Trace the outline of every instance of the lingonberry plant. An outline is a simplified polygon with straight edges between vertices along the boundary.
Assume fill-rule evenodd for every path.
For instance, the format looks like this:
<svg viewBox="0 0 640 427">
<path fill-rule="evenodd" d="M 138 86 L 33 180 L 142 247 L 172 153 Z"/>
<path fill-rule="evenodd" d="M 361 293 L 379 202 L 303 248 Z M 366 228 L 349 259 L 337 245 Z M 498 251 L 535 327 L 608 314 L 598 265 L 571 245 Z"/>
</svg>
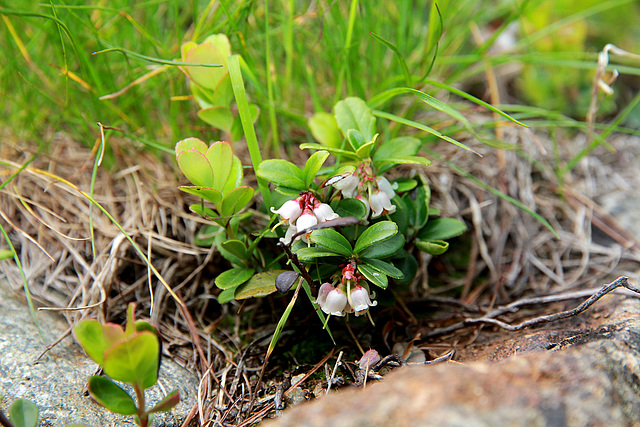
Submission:
<svg viewBox="0 0 640 427">
<path fill-rule="evenodd" d="M 157 382 L 161 354 L 159 338 L 155 327 L 147 322 L 135 320 L 135 303 L 128 306 L 127 317 L 127 324 L 125 329 L 113 323 L 102 324 L 96 320 L 83 320 L 74 329 L 74 336 L 90 358 L 101 366 L 105 374 L 117 381 L 128 383 L 133 387 L 137 398 L 137 404 L 127 392 L 113 381 L 102 376 L 93 376 L 89 379 L 88 386 L 89 393 L 97 403 L 116 413 L 124 415 L 134 415 L 135 423 L 143 427 L 149 426 L 154 413 L 168 411 L 180 402 L 180 397 L 177 390 L 172 391 L 162 400 L 150 409 L 146 409 L 145 398 L 145 390 Z"/>
</svg>

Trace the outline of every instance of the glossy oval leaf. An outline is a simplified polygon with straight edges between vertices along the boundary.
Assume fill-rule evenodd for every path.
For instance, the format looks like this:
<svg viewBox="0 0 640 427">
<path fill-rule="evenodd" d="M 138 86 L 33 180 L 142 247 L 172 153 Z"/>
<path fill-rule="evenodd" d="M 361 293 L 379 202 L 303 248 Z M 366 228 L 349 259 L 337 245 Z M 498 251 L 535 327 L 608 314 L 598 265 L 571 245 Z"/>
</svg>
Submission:
<svg viewBox="0 0 640 427">
<path fill-rule="evenodd" d="M 217 190 L 209 187 L 191 186 L 180 186 L 179 189 L 185 192 L 202 198 L 212 203 L 217 206 L 221 202 L 222 198 L 222 194 Z"/>
<path fill-rule="evenodd" d="M 354 248 L 354 252 L 359 254 L 363 250 L 368 247 L 379 242 L 389 239 L 398 232 L 398 227 L 393 221 L 381 221 L 370 226 L 361 234 L 356 243 Z"/>
<path fill-rule="evenodd" d="M 39 413 L 37 406 L 31 401 L 24 399 L 16 399 L 10 406 L 8 411 L 11 421 L 15 427 L 36 427 L 38 423 Z"/>
<path fill-rule="evenodd" d="M 386 275 L 382 274 L 377 270 L 368 265 L 364 264 L 358 264 L 358 270 L 367 280 L 375 285 L 385 289 L 388 287 L 388 279 Z"/>
<path fill-rule="evenodd" d="M 257 174 L 258 176 L 271 182 L 276 185 L 292 188 L 301 191 L 306 189 L 305 179 L 303 171 L 291 162 L 281 159 L 270 159 L 262 162 L 258 168 Z"/>
<path fill-rule="evenodd" d="M 200 152 L 204 155 L 208 148 L 207 144 L 198 138 L 190 137 L 180 141 L 176 144 L 175 149 L 176 156 L 180 154 L 181 152 L 190 150 L 194 149 L 199 152 Z"/>
<path fill-rule="evenodd" d="M 339 148 L 342 141 L 342 136 L 338 127 L 337 121 L 333 115 L 325 112 L 317 112 L 308 121 L 308 125 L 314 138 L 323 145 L 328 147 Z"/>
<path fill-rule="evenodd" d="M 324 149 L 313 154 L 307 161 L 305 165 L 304 171 L 305 183 L 307 188 L 309 187 L 320 170 L 322 166 L 328 157 L 330 153 Z"/>
<path fill-rule="evenodd" d="M 418 233 L 417 237 L 421 240 L 427 241 L 434 240 L 443 240 L 452 238 L 463 234 L 466 230 L 466 226 L 463 222 L 453 218 L 438 218 L 429 221 L 423 229 Z"/>
<path fill-rule="evenodd" d="M 373 155 L 374 162 L 382 161 L 389 157 L 408 156 L 413 156 L 417 154 L 422 143 L 419 139 L 411 137 L 396 137 L 378 146 Z"/>
<path fill-rule="evenodd" d="M 416 276 L 418 269 L 418 262 L 416 258 L 411 254 L 404 254 L 406 255 L 399 259 L 395 260 L 395 265 L 403 272 L 404 276 L 403 278 L 396 279 L 396 283 L 401 284 L 407 284 L 411 282 Z"/>
<path fill-rule="evenodd" d="M 367 212 L 365 204 L 361 201 L 357 199 L 353 198 L 347 199 L 342 199 L 336 203 L 332 203 L 332 207 L 336 213 L 342 217 L 355 217 L 359 219 L 363 219 Z"/>
<path fill-rule="evenodd" d="M 252 187 L 243 186 L 234 189 L 227 194 L 223 199 L 220 208 L 222 216 L 231 216 L 236 214 L 249 204 L 253 196 L 255 191 Z"/>
<path fill-rule="evenodd" d="M 226 132 L 230 132 L 235 117 L 229 108 L 222 106 L 214 106 L 199 110 L 197 114 L 199 118 L 215 128 L 220 129 Z"/>
<path fill-rule="evenodd" d="M 152 413 L 165 412 L 170 410 L 177 405 L 180 401 L 180 395 L 178 390 L 174 390 L 171 392 L 151 409 L 147 412 Z"/>
<path fill-rule="evenodd" d="M 347 135 L 347 139 L 354 151 L 356 151 L 356 155 L 359 157 L 357 150 L 363 146 L 368 142 L 361 133 L 357 130 L 353 129 L 349 129 Z"/>
<path fill-rule="evenodd" d="M 318 247 L 303 247 L 295 251 L 297 256 L 300 261 L 307 262 L 319 258 L 334 256 L 343 256 L 336 252 L 326 249 Z"/>
<path fill-rule="evenodd" d="M 404 235 L 398 233 L 385 241 L 367 247 L 360 252 L 359 256 L 368 258 L 381 259 L 389 257 L 393 255 L 403 248 L 405 241 Z"/>
<path fill-rule="evenodd" d="M 236 239 L 232 239 L 230 240 L 226 240 L 220 243 L 219 247 L 220 246 L 227 251 L 231 253 L 239 258 L 244 259 L 246 256 L 246 248 L 245 244 L 241 241 Z"/>
<path fill-rule="evenodd" d="M 243 167 L 241 162 L 237 156 L 233 155 L 232 160 L 232 165 L 226 182 L 222 190 L 222 194 L 225 195 L 237 187 L 241 186 L 243 177 Z"/>
<path fill-rule="evenodd" d="M 273 293 L 277 291 L 275 284 L 277 276 L 286 270 L 273 270 L 255 274 L 249 281 L 239 286 L 235 292 L 235 299 L 239 300 L 254 297 L 262 297 Z"/>
<path fill-rule="evenodd" d="M 92 398 L 101 405 L 113 412 L 124 415 L 132 415 L 137 413 L 137 408 L 135 403 L 131 396 L 122 388 L 107 378 L 99 376 L 93 376 L 89 379 L 88 386 L 89 392 Z"/>
<path fill-rule="evenodd" d="M 376 161 L 375 165 L 388 163 L 395 164 L 415 164 L 419 165 L 428 166 L 432 164 L 432 161 L 426 158 L 418 156 L 388 156 L 384 160 Z"/>
<path fill-rule="evenodd" d="M 235 298 L 235 294 L 236 288 L 234 287 L 235 288 L 230 288 L 222 291 L 217 297 L 217 300 L 219 304 L 223 304 L 234 300 Z"/>
<path fill-rule="evenodd" d="M 396 268 L 393 264 L 378 259 L 364 258 L 362 260 L 365 264 L 381 273 L 391 277 L 399 279 L 404 277 L 404 273 L 400 269 Z"/>
<path fill-rule="evenodd" d="M 208 219 L 214 219 L 219 217 L 219 215 L 214 211 L 206 206 L 204 206 L 200 204 L 193 204 L 188 207 L 191 211 Z"/>
<path fill-rule="evenodd" d="M 119 381 L 138 384 L 145 389 L 150 387 L 156 383 L 157 379 L 159 344 L 157 336 L 150 332 L 145 331 L 136 333 L 130 337 L 108 349 L 104 354 L 103 367 L 104 372 L 112 378 Z"/>
<path fill-rule="evenodd" d="M 300 149 L 306 149 L 325 150 L 336 156 L 344 156 L 356 159 L 358 158 L 354 151 L 350 151 L 338 148 L 326 147 L 320 144 L 314 143 L 305 143 L 300 145 Z"/>
<path fill-rule="evenodd" d="M 448 242 L 440 240 L 425 241 L 421 240 L 416 240 L 415 244 L 418 249 L 424 252 L 428 253 L 432 255 L 440 255 L 447 251 L 449 244 Z"/>
<path fill-rule="evenodd" d="M 369 157 L 371 152 L 374 147 L 376 142 L 375 140 L 377 136 L 377 133 L 373 140 L 366 143 L 360 146 L 356 151 L 356 155 L 359 157 L 364 159 Z"/>
<path fill-rule="evenodd" d="M 211 145 L 206 152 L 206 157 L 213 170 L 213 184 L 210 186 L 217 190 L 222 191 L 231 171 L 233 160 L 233 155 L 231 147 L 229 143 L 224 141 L 218 141 Z"/>
<path fill-rule="evenodd" d="M 334 110 L 334 115 L 340 129 L 346 138 L 350 129 L 357 130 L 364 137 L 365 141 L 371 141 L 375 133 L 376 119 L 372 113 L 371 109 L 367 105 L 362 99 L 355 97 L 349 97 L 336 103 Z"/>
<path fill-rule="evenodd" d="M 193 185 L 200 187 L 213 187 L 213 170 L 206 156 L 195 149 L 191 149 L 186 151 L 180 152 L 177 156 L 177 162 L 182 172 L 189 180 Z"/>
<path fill-rule="evenodd" d="M 255 270 L 251 268 L 236 267 L 229 270 L 225 271 L 216 277 L 215 281 L 215 285 L 219 288 L 223 290 L 236 287 L 244 283 L 250 279 L 254 275 Z"/>
<path fill-rule="evenodd" d="M 320 230 L 316 230 L 312 232 L 310 237 L 312 242 L 317 244 L 318 246 L 323 247 L 346 257 L 350 257 L 352 254 L 352 248 L 350 243 L 343 235 L 332 229 L 322 229 Z"/>
<path fill-rule="evenodd" d="M 92 360 L 101 365 L 103 360 L 104 353 L 108 347 L 103 333 L 102 324 L 94 319 L 80 321 L 73 329 L 73 333 L 76 340 Z M 124 337 L 124 331 L 122 333 Z"/>
</svg>

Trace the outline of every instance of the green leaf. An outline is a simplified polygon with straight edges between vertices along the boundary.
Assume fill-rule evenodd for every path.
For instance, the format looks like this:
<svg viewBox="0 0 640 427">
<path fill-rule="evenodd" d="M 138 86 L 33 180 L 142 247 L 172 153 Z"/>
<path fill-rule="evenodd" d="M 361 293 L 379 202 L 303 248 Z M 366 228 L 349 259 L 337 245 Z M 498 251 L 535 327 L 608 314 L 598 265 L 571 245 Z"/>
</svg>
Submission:
<svg viewBox="0 0 640 427">
<path fill-rule="evenodd" d="M 405 242 L 405 236 L 399 233 L 389 239 L 385 241 L 369 246 L 362 250 L 359 254 L 359 256 L 369 258 L 381 259 L 389 257 L 393 255 L 397 252 L 403 247 Z"/>
<path fill-rule="evenodd" d="M 358 130 L 353 129 L 349 129 L 347 135 L 347 139 L 354 151 L 356 151 L 356 156 L 357 154 L 357 150 L 365 144 L 367 143 L 367 139 L 366 141 L 364 137 Z"/>
<path fill-rule="evenodd" d="M 432 165 L 432 161 L 426 158 L 418 156 L 396 156 L 394 157 L 387 157 L 383 160 L 376 162 L 376 164 L 383 164 L 387 163 L 396 164 L 416 164 L 426 166 Z"/>
<path fill-rule="evenodd" d="M 292 163 L 288 161 L 280 159 L 270 159 L 262 162 L 259 166 L 257 172 L 258 176 L 271 182 L 276 185 L 296 189 L 300 191 L 307 190 L 304 174 L 302 170 Z"/>
<path fill-rule="evenodd" d="M 417 273 L 418 267 L 418 262 L 415 257 L 411 254 L 405 252 L 404 256 L 398 259 L 394 262 L 397 267 L 404 273 L 404 277 L 400 279 L 396 279 L 396 283 L 401 284 L 407 284 L 412 282 L 415 277 Z"/>
<path fill-rule="evenodd" d="M 366 214 L 366 207 L 364 203 L 360 200 L 353 198 L 347 199 L 342 199 L 337 202 L 331 204 L 334 211 L 336 213 L 343 218 L 352 216 L 361 219 L 363 219 Z"/>
<path fill-rule="evenodd" d="M 339 148 L 341 144 L 342 138 L 336 119 L 333 115 L 325 112 L 317 112 L 308 121 L 309 127 L 314 138 L 323 145 L 328 147 Z"/>
<path fill-rule="evenodd" d="M 148 388 L 156 383 L 157 377 L 159 346 L 158 337 L 152 333 L 144 331 L 136 333 L 130 337 L 114 345 L 105 352 L 102 366 L 105 373 L 116 380 L 140 385 L 144 389 Z"/>
<path fill-rule="evenodd" d="M 373 157 L 374 162 L 379 162 L 389 157 L 396 157 L 413 156 L 417 154 L 422 143 L 417 138 L 409 137 L 398 137 L 387 141 L 379 146 L 375 151 Z"/>
<path fill-rule="evenodd" d="M 350 243 L 343 235 L 332 229 L 320 229 L 312 232 L 310 237 L 311 241 L 319 246 L 323 247 L 346 257 L 350 257 L 352 254 L 352 248 Z"/>
<path fill-rule="evenodd" d="M 401 193 L 406 192 L 412 190 L 416 187 L 418 183 L 417 180 L 413 179 L 403 178 L 399 178 L 395 180 L 394 179 L 393 183 L 398 183 L 398 188 L 394 191 L 397 193 Z"/>
<path fill-rule="evenodd" d="M 227 250 L 222 244 L 227 240 L 225 233 L 220 233 L 215 236 L 215 243 L 221 255 L 235 266 L 244 266 L 246 263 L 246 259 L 239 257 L 233 253 Z"/>
<path fill-rule="evenodd" d="M 196 150 L 204 155 L 208 148 L 207 144 L 198 138 L 192 137 L 181 140 L 177 143 L 175 149 L 176 156 L 178 156 L 181 152 L 191 150 Z"/>
<path fill-rule="evenodd" d="M 237 115 L 234 120 L 231 131 L 232 139 L 233 141 L 237 141 L 241 139 L 244 135 L 244 131 L 242 127 L 242 122 L 240 116 L 241 115 Z M 248 108 L 252 123 L 256 123 L 255 122 L 260 112 L 260 111 L 257 105 L 253 104 L 248 104 Z"/>
<path fill-rule="evenodd" d="M 213 184 L 210 186 L 221 192 L 224 187 L 231 171 L 233 160 L 233 154 L 229 142 L 219 141 L 211 145 L 206 152 L 206 156 L 213 171 Z"/>
<path fill-rule="evenodd" d="M 362 260 L 365 264 L 381 273 L 391 277 L 399 279 L 405 276 L 404 275 L 403 272 L 390 263 L 377 259 L 366 258 L 362 258 Z"/>
<path fill-rule="evenodd" d="M 231 301 L 235 299 L 235 294 L 236 288 L 234 287 L 224 290 L 218 295 L 217 300 L 219 304 L 223 304 Z"/>
<path fill-rule="evenodd" d="M 232 164 L 227 180 L 222 190 L 222 194 L 225 195 L 242 184 L 243 174 L 243 167 L 241 162 L 237 156 L 233 155 Z"/>
<path fill-rule="evenodd" d="M 454 218 L 438 218 L 429 221 L 423 229 L 417 235 L 418 239 L 425 241 L 449 239 L 460 235 L 466 231 L 466 227 L 464 223 Z"/>
<path fill-rule="evenodd" d="M 178 389 L 171 392 L 151 409 L 147 412 L 152 413 L 165 412 L 170 410 L 177 405 L 180 401 L 180 395 Z"/>
<path fill-rule="evenodd" d="M 389 239 L 398 232 L 398 227 L 393 221 L 381 221 L 370 226 L 362 233 L 355 244 L 354 253 L 360 254 L 359 253 L 368 247 L 379 242 Z"/>
<path fill-rule="evenodd" d="M 226 132 L 230 132 L 234 121 L 234 116 L 230 109 L 224 106 L 214 106 L 199 110 L 197 114 L 199 118 L 215 128 L 220 129 Z"/>
<path fill-rule="evenodd" d="M 449 243 L 441 240 L 434 240 L 430 241 L 416 240 L 415 244 L 418 249 L 422 251 L 430 254 L 435 256 L 440 255 L 447 251 L 448 247 L 449 247 Z"/>
<path fill-rule="evenodd" d="M 427 182 L 422 182 L 409 196 L 408 200 L 406 201 L 412 205 L 412 211 L 410 219 L 411 225 L 418 230 L 422 229 L 428 221 L 430 197 L 430 188 Z"/>
<path fill-rule="evenodd" d="M 226 240 L 220 243 L 220 247 L 231 253 L 239 258 L 245 259 L 246 255 L 246 248 L 245 244 L 241 241 L 236 239 Z"/>
<path fill-rule="evenodd" d="M 360 158 L 364 159 L 369 157 L 372 149 L 374 148 L 378 134 L 376 134 L 373 140 L 366 143 L 360 146 L 356 151 L 356 156 L 357 154 Z"/>
<path fill-rule="evenodd" d="M 89 378 L 88 389 L 93 399 L 101 405 L 113 412 L 123 415 L 132 415 L 137 413 L 137 408 L 135 403 L 131 396 L 122 388 L 107 378 L 99 376 L 93 376 Z"/>
<path fill-rule="evenodd" d="M 216 205 L 220 203 L 222 199 L 222 194 L 217 190 L 209 187 L 189 186 L 180 186 L 179 189 L 185 192 L 202 198 Z"/>
<path fill-rule="evenodd" d="M 251 200 L 255 191 L 252 187 L 242 186 L 231 191 L 223 198 L 220 209 L 222 216 L 231 216 L 236 214 L 242 210 Z"/>
<path fill-rule="evenodd" d="M 285 196 L 294 198 L 299 196 L 300 194 L 300 190 L 286 187 L 282 186 L 279 186 L 275 188 L 276 192 Z"/>
<path fill-rule="evenodd" d="M 234 288 L 249 280 L 254 274 L 255 270 L 251 268 L 237 267 L 223 272 L 216 277 L 215 282 L 217 287 L 223 290 L 227 289 Z"/>
<path fill-rule="evenodd" d="M 83 348 L 89 357 L 97 363 L 102 365 L 105 351 L 115 343 L 125 338 L 125 333 L 121 326 L 111 323 L 107 323 L 103 325 L 95 319 L 90 319 L 79 322 L 75 327 L 73 332 L 76 340 Z"/>
<path fill-rule="evenodd" d="M 352 158 L 357 159 L 358 157 L 354 151 L 350 151 L 337 148 L 330 147 L 326 147 L 320 144 L 314 143 L 305 143 L 298 146 L 302 149 L 308 149 L 323 150 L 327 151 L 336 156 L 341 156 L 341 155 Z"/>
<path fill-rule="evenodd" d="M 195 149 L 191 149 L 177 154 L 177 162 L 183 174 L 188 178 L 190 182 L 199 187 L 213 187 L 214 180 L 213 175 L 213 171 L 208 159 L 203 153 Z"/>
<path fill-rule="evenodd" d="M 386 275 L 382 274 L 376 269 L 369 265 L 363 264 L 358 264 L 357 268 L 360 273 L 369 281 L 375 285 L 380 287 L 385 290 L 388 286 L 388 279 Z"/>
<path fill-rule="evenodd" d="M 398 234 L 407 234 L 410 223 L 411 209 L 411 204 L 407 202 L 408 197 L 406 195 L 402 197 L 394 197 L 393 202 L 397 208 L 395 212 L 389 215 L 390 219 L 398 226 Z"/>
<path fill-rule="evenodd" d="M 401 53 L 396 46 L 388 41 L 372 32 L 370 32 L 370 35 L 383 44 L 388 48 L 394 52 L 399 61 L 402 68 L 405 80 L 405 84 L 410 87 L 413 86 L 413 80 L 405 61 Z"/>
<path fill-rule="evenodd" d="M 303 247 L 295 251 L 299 260 L 305 262 L 311 261 L 317 258 L 320 258 L 334 256 L 341 256 L 341 254 L 330 250 L 317 247 Z"/>
<path fill-rule="evenodd" d="M 193 204 L 189 206 L 189 209 L 193 212 L 204 217 L 204 218 L 213 219 L 218 218 L 219 216 L 216 212 L 209 208 L 200 204 Z"/>
<path fill-rule="evenodd" d="M 357 130 L 364 137 L 365 141 L 371 141 L 375 133 L 376 120 L 372 113 L 371 109 L 367 105 L 362 99 L 354 97 L 350 97 L 338 102 L 334 108 L 334 114 L 339 127 L 346 138 L 350 129 Z"/>
<path fill-rule="evenodd" d="M 316 177 L 322 166 L 330 154 L 327 150 L 322 150 L 315 153 L 308 159 L 305 165 L 304 172 L 304 178 L 307 189 L 311 185 L 315 177 Z"/>
<path fill-rule="evenodd" d="M 8 411 L 11 421 L 15 427 L 36 427 L 38 423 L 39 413 L 37 406 L 31 401 L 24 399 L 16 399 L 10 406 Z"/>
<path fill-rule="evenodd" d="M 275 280 L 279 274 L 286 270 L 272 270 L 255 274 L 249 281 L 239 286 L 235 292 L 235 297 L 237 300 L 246 299 L 252 297 L 259 297 L 268 295 L 277 291 L 275 284 Z"/>
</svg>

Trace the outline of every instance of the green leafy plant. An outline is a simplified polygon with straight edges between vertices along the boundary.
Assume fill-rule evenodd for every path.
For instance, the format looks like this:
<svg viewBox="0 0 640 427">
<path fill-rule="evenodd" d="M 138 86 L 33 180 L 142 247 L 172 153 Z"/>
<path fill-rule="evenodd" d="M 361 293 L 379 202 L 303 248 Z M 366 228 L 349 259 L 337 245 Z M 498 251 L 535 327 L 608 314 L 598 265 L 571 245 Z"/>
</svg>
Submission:
<svg viewBox="0 0 640 427">
<path fill-rule="evenodd" d="M 154 413 L 168 411 L 179 403 L 180 398 L 178 390 L 173 391 L 150 409 L 146 409 L 144 390 L 154 385 L 157 381 L 161 355 L 159 338 L 156 328 L 148 322 L 135 320 L 135 303 L 130 303 L 127 313 L 127 324 L 125 329 L 118 325 L 111 323 L 102 324 L 96 320 L 86 320 L 79 323 L 74 329 L 74 336 L 90 358 L 101 366 L 105 374 L 115 380 L 130 384 L 134 389 L 137 399 L 137 404 L 127 391 L 110 379 L 100 376 L 93 376 L 89 379 L 88 386 L 89 393 L 96 402 L 113 412 L 124 415 L 134 415 L 136 423 L 144 427 L 148 426 Z"/>
<path fill-rule="evenodd" d="M 37 426 L 39 418 L 39 411 L 36 405 L 29 400 L 23 399 L 15 399 L 9 407 L 8 411 L 9 417 L 8 419 L 0 408 L 0 425 L 7 427 L 33 427 Z"/>
</svg>

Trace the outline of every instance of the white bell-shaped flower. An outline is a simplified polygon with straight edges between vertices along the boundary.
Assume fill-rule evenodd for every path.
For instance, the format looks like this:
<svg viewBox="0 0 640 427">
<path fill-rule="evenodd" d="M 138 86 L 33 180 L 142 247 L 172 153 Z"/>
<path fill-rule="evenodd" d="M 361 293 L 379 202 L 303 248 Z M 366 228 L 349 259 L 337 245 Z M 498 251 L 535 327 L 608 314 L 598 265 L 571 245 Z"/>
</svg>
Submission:
<svg viewBox="0 0 640 427">
<path fill-rule="evenodd" d="M 352 288 L 350 295 L 350 302 L 356 316 L 362 315 L 367 311 L 369 307 L 377 305 L 377 301 L 372 302 L 370 298 L 369 291 L 365 288 L 359 285 Z"/>
<path fill-rule="evenodd" d="M 323 303 L 319 303 L 321 308 L 324 313 L 336 316 L 344 316 L 344 311 L 348 301 L 346 294 L 338 288 L 334 288 L 327 293 Z"/>
<path fill-rule="evenodd" d="M 298 199 L 290 200 L 286 202 L 277 210 L 271 207 L 272 212 L 280 215 L 284 223 L 294 223 L 302 213 L 302 208 Z"/>
<path fill-rule="evenodd" d="M 351 198 L 355 197 L 357 190 L 359 179 L 358 175 L 354 172 L 345 178 L 334 183 L 333 187 L 341 191 L 344 198 Z"/>
<path fill-rule="evenodd" d="M 384 214 L 390 214 L 396 211 L 396 205 L 391 204 L 390 200 L 387 194 L 383 191 L 379 190 L 375 190 L 371 195 L 370 199 L 369 199 L 372 211 L 372 218 L 376 218 Z"/>
<path fill-rule="evenodd" d="M 388 197 L 391 200 L 394 196 L 395 198 L 395 192 L 394 190 L 398 189 L 399 184 L 395 183 L 391 184 L 385 177 L 379 177 L 375 179 L 379 190 L 383 191 Z"/>
<path fill-rule="evenodd" d="M 320 224 L 326 221 L 335 219 L 340 217 L 339 215 L 333 211 L 333 209 L 327 204 L 323 203 L 319 203 L 315 208 L 314 206 L 313 212 L 317 219 Z"/>
</svg>

